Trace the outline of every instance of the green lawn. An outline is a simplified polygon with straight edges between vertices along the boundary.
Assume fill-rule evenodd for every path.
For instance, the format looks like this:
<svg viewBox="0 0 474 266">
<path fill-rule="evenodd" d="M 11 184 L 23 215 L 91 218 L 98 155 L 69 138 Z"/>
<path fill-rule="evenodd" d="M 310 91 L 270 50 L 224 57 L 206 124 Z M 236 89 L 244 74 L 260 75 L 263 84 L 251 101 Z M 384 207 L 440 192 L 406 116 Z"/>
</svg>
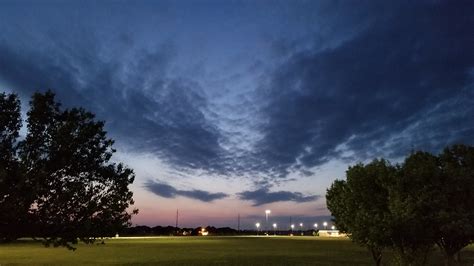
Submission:
<svg viewBox="0 0 474 266">
<path fill-rule="evenodd" d="M 13 264 L 60 264 L 64 265 L 79 264 L 97 265 L 112 264 L 129 264 L 138 265 L 142 264 L 165 265 L 371 265 L 371 260 L 368 251 L 353 244 L 348 240 L 324 239 L 313 237 L 159 237 L 161 238 L 137 239 L 113 239 L 107 240 L 105 245 L 79 245 L 76 251 L 69 251 L 64 248 L 45 248 L 39 244 L 31 241 L 25 241 L 9 244 L 0 245 L 0 265 Z M 470 246 L 462 254 L 465 265 L 474 265 L 474 247 Z M 439 253 L 435 253 L 431 259 L 433 265 L 442 264 Z"/>
</svg>

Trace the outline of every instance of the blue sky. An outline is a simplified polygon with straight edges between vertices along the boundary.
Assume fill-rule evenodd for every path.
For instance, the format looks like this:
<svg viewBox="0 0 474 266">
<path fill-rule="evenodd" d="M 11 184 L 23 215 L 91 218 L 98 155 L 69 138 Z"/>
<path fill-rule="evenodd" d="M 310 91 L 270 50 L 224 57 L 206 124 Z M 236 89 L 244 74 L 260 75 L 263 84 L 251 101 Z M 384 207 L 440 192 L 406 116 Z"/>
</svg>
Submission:
<svg viewBox="0 0 474 266">
<path fill-rule="evenodd" d="M 272 209 L 272 219 L 284 225 L 290 219 L 311 223 L 329 219 L 324 200 L 325 190 L 335 178 L 343 178 L 348 165 L 382 156 L 396 161 L 415 148 L 438 153 L 446 145 L 457 143 L 474 144 L 474 54 L 472 50 L 473 1 L 284 1 L 3 1 L 0 6 L 0 90 L 18 93 L 23 100 L 25 113 L 28 99 L 34 91 L 54 90 L 65 106 L 83 106 L 105 121 L 108 132 L 116 141 L 116 160 L 124 162 L 135 170 L 137 177 L 132 188 L 140 214 L 132 219 L 135 224 L 173 224 L 175 210 L 179 207 L 184 226 L 208 225 L 234 226 L 239 212 L 244 226 L 251 226 L 263 217 L 265 208 Z"/>
</svg>

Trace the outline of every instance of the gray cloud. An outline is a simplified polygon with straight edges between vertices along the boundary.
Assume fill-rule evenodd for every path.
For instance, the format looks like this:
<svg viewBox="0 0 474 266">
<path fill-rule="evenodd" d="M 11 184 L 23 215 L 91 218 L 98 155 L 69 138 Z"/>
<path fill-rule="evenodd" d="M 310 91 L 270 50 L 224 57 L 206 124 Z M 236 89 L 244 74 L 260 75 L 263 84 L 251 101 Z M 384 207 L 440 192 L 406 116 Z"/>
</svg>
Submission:
<svg viewBox="0 0 474 266">
<path fill-rule="evenodd" d="M 185 169 L 204 169 L 210 172 L 224 172 L 227 166 L 221 158 L 226 157 L 226 152 L 219 143 L 223 137 L 218 130 L 205 116 L 208 103 L 200 84 L 190 78 L 168 77 L 168 66 L 174 52 L 168 45 L 157 47 L 155 51 L 141 50 L 130 46 L 130 55 L 121 55 L 114 58 L 100 58 L 105 48 L 98 45 L 99 40 L 89 37 L 75 47 L 73 51 L 64 51 L 61 44 L 51 44 L 50 48 L 38 48 L 30 45 L 19 51 L 14 44 L 5 39 L 0 39 L 0 77 L 15 88 L 14 91 L 21 94 L 25 100 L 35 91 L 54 90 L 65 106 L 83 106 L 96 113 L 100 119 L 106 120 L 106 125 L 114 138 L 138 151 L 145 152 L 153 152 L 175 167 Z"/>
<path fill-rule="evenodd" d="M 474 22 L 467 6 L 473 7 L 473 2 L 461 2 L 467 5 L 446 1 L 391 4 L 362 5 L 357 9 L 366 11 L 364 16 L 352 16 L 346 21 L 343 17 L 340 22 L 348 26 L 356 20 L 364 20 L 357 33 L 331 47 L 322 48 L 318 43 L 313 48 L 289 50 L 282 58 L 288 58 L 271 73 L 271 82 L 262 93 L 262 101 L 266 103 L 262 109 L 266 120 L 261 129 L 263 137 L 256 147 L 256 157 L 262 158 L 263 163 L 257 167 L 261 170 L 283 176 L 292 171 L 301 171 L 344 156 L 344 152 L 351 153 L 351 160 L 361 160 L 375 156 L 399 156 L 408 153 L 413 147 L 431 151 L 439 151 L 443 146 L 455 143 L 473 143 L 474 126 L 473 74 L 474 60 L 472 53 L 466 55 L 473 41 L 470 26 Z M 354 8 L 348 4 L 341 6 L 328 4 L 327 9 L 342 8 L 342 13 Z M 430 121 L 426 121 L 429 114 Z"/>
<path fill-rule="evenodd" d="M 329 1 L 314 5 L 310 2 L 284 5 L 283 11 L 288 22 L 279 34 L 289 39 L 269 43 L 269 48 L 275 50 L 269 58 L 258 58 L 256 62 L 265 62 L 231 73 L 236 61 L 231 61 L 229 73 L 215 74 L 215 81 L 204 84 L 201 75 L 205 75 L 207 60 L 192 72 L 175 72 L 176 64 L 186 64 L 188 60 L 176 59 L 181 51 L 170 41 L 156 41 L 147 32 L 145 40 L 129 33 L 118 6 L 110 22 L 102 16 L 106 6 L 94 10 L 93 18 L 84 20 L 82 16 L 90 11 L 68 9 L 80 23 L 71 30 L 60 16 L 48 16 L 48 12 L 58 14 L 54 7 L 44 8 L 29 20 L 13 23 L 19 16 L 16 10 L 2 12 L 0 27 L 0 77 L 26 100 L 34 90 L 54 89 L 65 106 L 82 106 L 96 113 L 104 121 L 113 138 L 139 152 L 151 152 L 178 170 L 199 170 L 226 175 L 261 176 L 266 186 L 280 182 L 293 172 L 311 176 L 310 169 L 335 159 L 361 160 L 377 156 L 397 157 L 405 154 L 413 148 L 437 151 L 446 145 L 460 142 L 473 145 L 474 127 L 474 59 L 471 51 L 473 17 L 469 12 L 474 5 L 472 1 L 372 2 L 358 2 L 358 8 L 343 2 Z M 227 48 L 218 43 L 215 57 L 230 56 Z M 208 94 L 227 99 L 216 107 Z M 138 16 L 153 9 L 138 7 L 132 13 Z M 273 22 L 261 26 L 271 27 L 283 16 L 275 16 Z M 232 86 L 249 77 L 239 90 Z M 300 18 L 309 29 L 296 27 Z M 141 21 L 131 26 L 149 25 L 149 21 Z M 88 26 L 98 26 L 97 30 L 91 33 Z M 286 33 L 299 32 L 299 38 Z M 44 21 L 36 28 L 37 21 Z"/>
<path fill-rule="evenodd" d="M 174 198 L 180 196 L 198 200 L 205 202 L 211 202 L 215 200 L 222 199 L 228 197 L 229 195 L 222 193 L 212 193 L 207 191 L 199 190 L 193 189 L 195 190 L 181 190 L 174 187 L 168 184 L 160 182 L 148 180 L 145 184 L 145 188 L 151 192 L 159 196 L 167 198 Z"/>
<path fill-rule="evenodd" d="M 321 196 L 317 195 L 305 195 L 299 192 L 281 191 L 270 192 L 269 188 L 265 187 L 264 188 L 260 188 L 256 190 L 250 191 L 244 191 L 237 194 L 240 199 L 253 202 L 253 206 L 258 206 L 270 203 L 276 202 L 287 201 L 291 201 L 299 203 L 308 202 L 317 200 Z"/>
</svg>

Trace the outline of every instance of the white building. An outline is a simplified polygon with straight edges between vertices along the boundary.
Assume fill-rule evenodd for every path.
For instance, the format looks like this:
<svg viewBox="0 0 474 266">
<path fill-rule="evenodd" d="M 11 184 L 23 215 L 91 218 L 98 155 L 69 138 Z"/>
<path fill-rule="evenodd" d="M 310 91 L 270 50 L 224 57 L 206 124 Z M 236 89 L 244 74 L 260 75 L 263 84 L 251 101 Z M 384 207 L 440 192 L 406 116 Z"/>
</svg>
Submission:
<svg viewBox="0 0 474 266">
<path fill-rule="evenodd" d="M 318 232 L 320 237 L 347 237 L 347 234 L 343 233 L 340 233 L 339 230 L 319 230 L 319 232 Z"/>
</svg>

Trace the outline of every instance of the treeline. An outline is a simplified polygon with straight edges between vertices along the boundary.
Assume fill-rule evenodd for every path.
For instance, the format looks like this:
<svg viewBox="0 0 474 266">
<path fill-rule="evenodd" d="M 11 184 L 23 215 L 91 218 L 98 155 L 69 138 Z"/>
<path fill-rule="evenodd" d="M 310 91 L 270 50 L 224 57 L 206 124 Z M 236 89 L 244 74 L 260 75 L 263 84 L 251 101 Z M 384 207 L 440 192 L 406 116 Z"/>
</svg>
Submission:
<svg viewBox="0 0 474 266">
<path fill-rule="evenodd" d="M 211 236 L 221 236 L 244 235 L 263 235 L 267 234 L 272 235 L 288 235 L 293 234 L 293 232 L 289 230 L 278 230 L 274 231 L 269 229 L 267 233 L 265 230 L 261 231 L 253 230 L 237 230 L 233 228 L 228 227 L 224 227 L 218 228 L 212 226 L 192 228 L 178 228 L 171 226 L 158 226 L 152 227 L 140 225 L 135 226 L 122 229 L 119 233 L 119 236 L 196 236 L 200 235 L 200 231 L 204 228 L 207 233 Z M 316 230 L 311 230 L 297 231 L 295 230 L 293 235 L 299 235 L 312 236 L 316 234 Z"/>
<path fill-rule="evenodd" d="M 171 226 L 157 226 L 153 227 L 145 226 L 136 226 L 122 229 L 119 236 L 198 236 L 203 227 L 191 228 L 178 228 Z M 248 234 L 248 231 L 237 230 L 232 228 L 228 227 L 217 228 L 212 226 L 204 227 L 205 231 L 209 233 L 209 235 L 233 235 Z"/>
<path fill-rule="evenodd" d="M 131 216 L 136 210 L 128 211 L 133 202 L 132 193 L 127 186 L 134 181 L 134 174 L 132 170 L 119 163 L 112 162 L 113 148 L 113 140 L 109 139 L 104 128 L 104 122 L 96 120 L 93 114 L 81 108 L 64 109 L 56 100 L 54 93 L 49 91 L 45 93 L 36 93 L 32 96 L 26 116 L 26 131 L 24 136 L 20 137 L 20 130 L 23 125 L 18 95 L 12 94 L 0 93 L 0 242 L 12 241 L 21 237 L 31 237 L 41 240 L 45 245 L 64 246 L 73 249 L 78 239 L 86 243 L 92 243 L 96 237 L 113 236 L 118 231 L 130 225 Z"/>
<path fill-rule="evenodd" d="M 437 247 L 446 255 L 446 265 L 451 265 L 460 259 L 460 251 L 474 241 L 474 146 L 456 145 L 447 148 L 438 155 L 420 151 L 410 153 L 401 164 L 393 164 L 383 159 L 378 159 L 366 164 L 359 164 L 349 167 L 346 173 L 346 180 L 336 180 L 328 190 L 326 195 L 327 205 L 339 230 L 348 233 L 354 242 L 366 247 L 371 251 L 375 264 L 380 266 L 385 249 L 391 249 L 396 255 L 396 262 L 400 265 L 423 265 L 432 251 Z"/>
</svg>

